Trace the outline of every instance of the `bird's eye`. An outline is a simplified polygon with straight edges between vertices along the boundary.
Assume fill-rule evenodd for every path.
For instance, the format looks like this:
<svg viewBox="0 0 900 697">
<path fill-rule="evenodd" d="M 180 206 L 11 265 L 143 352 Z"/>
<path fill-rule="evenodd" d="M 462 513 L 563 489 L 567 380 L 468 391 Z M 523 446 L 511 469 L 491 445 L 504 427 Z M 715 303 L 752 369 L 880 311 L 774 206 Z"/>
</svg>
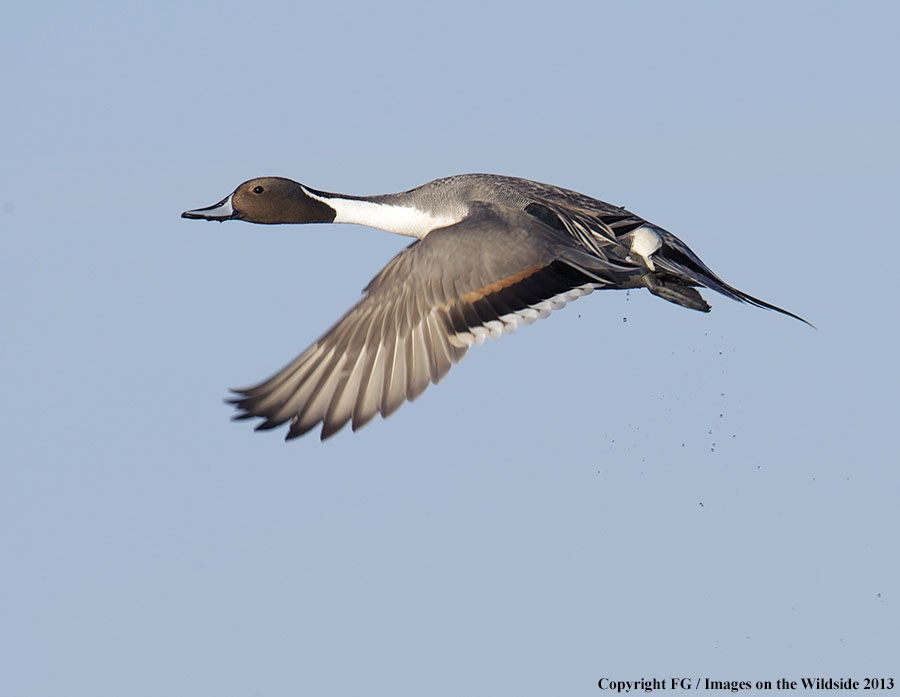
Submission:
<svg viewBox="0 0 900 697">
<path fill-rule="evenodd" d="M 253 188 L 253 193 L 257 194 L 261 194 L 264 192 L 264 188 L 261 186 L 257 186 Z"/>
</svg>

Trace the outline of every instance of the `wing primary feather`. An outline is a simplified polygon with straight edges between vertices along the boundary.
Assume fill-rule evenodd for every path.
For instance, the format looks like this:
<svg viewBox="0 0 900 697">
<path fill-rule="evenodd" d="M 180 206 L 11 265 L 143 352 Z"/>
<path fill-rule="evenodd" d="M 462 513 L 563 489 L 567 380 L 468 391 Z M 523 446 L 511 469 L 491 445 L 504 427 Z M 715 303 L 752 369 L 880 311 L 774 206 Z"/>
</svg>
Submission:
<svg viewBox="0 0 900 697">
<path fill-rule="evenodd" d="M 323 363 L 328 361 L 333 353 L 333 348 L 319 346 L 320 351 L 311 355 L 307 361 L 292 370 L 287 370 L 283 380 L 277 384 L 268 392 L 258 394 L 240 403 L 240 407 L 254 414 L 265 418 L 275 426 L 282 424 L 291 416 L 290 410 L 285 408 L 286 404 L 296 397 L 299 391 L 310 382 L 309 378 L 316 373 Z"/>
<path fill-rule="evenodd" d="M 367 357 L 366 363 L 363 368 L 360 389 L 352 414 L 352 428 L 356 430 L 370 421 L 379 411 L 384 385 L 385 362 L 388 313 L 382 311 L 372 324 L 366 338 L 366 344 L 374 349 L 368 352 L 372 358 Z"/>
<path fill-rule="evenodd" d="M 366 323 L 359 322 L 348 341 L 349 346 L 347 350 L 352 362 L 345 365 L 341 380 L 335 385 L 331 399 L 323 418 L 322 440 L 329 437 L 338 431 L 350 419 L 356 402 L 360 396 L 360 386 L 363 372 L 367 363 L 366 356 L 368 352 L 369 340 L 373 327 L 377 324 L 376 319 L 371 319 Z"/>
<path fill-rule="evenodd" d="M 384 418 L 393 413 L 404 401 L 406 390 L 406 374 L 403 338 L 399 334 L 395 334 L 391 345 L 391 351 L 386 355 L 383 393 L 379 411 Z"/>
</svg>

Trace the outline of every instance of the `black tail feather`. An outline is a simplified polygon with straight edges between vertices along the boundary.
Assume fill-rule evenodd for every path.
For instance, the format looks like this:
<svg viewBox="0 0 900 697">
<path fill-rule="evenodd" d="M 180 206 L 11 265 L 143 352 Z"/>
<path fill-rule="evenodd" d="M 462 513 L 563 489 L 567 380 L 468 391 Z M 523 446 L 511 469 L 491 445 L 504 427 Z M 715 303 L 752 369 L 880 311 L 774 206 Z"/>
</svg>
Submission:
<svg viewBox="0 0 900 697">
<path fill-rule="evenodd" d="M 815 329 L 815 326 L 798 315 L 750 295 L 726 283 L 713 272 L 694 254 L 685 245 L 683 249 L 671 243 L 669 239 L 664 238 L 665 242 L 661 249 L 652 257 L 655 265 L 683 280 L 688 280 L 693 284 L 711 289 L 735 300 L 780 313 L 800 321 Z"/>
</svg>

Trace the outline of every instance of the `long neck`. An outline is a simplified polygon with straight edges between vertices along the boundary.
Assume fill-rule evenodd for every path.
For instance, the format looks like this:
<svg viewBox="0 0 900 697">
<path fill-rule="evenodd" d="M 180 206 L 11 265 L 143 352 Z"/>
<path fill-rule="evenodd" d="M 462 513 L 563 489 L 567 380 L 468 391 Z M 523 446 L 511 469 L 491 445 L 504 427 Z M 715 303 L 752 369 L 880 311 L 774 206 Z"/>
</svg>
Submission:
<svg viewBox="0 0 900 697">
<path fill-rule="evenodd" d="M 399 234 L 423 239 L 431 230 L 457 223 L 464 217 L 465 211 L 446 211 L 424 210 L 416 205 L 410 192 L 370 197 L 357 197 L 314 190 L 303 186 L 304 192 L 311 198 L 327 205 L 335 211 L 334 223 L 350 223 L 364 225 Z"/>
</svg>

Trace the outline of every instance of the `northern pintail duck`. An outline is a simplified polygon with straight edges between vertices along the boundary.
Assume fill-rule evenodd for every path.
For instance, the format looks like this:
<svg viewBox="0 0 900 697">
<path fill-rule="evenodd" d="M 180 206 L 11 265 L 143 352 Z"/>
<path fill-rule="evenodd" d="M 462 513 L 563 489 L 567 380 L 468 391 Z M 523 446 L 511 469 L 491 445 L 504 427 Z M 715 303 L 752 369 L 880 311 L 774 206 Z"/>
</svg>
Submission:
<svg viewBox="0 0 900 697">
<path fill-rule="evenodd" d="M 321 439 L 329 438 L 351 420 L 353 431 L 368 423 L 378 412 L 387 418 L 406 400 L 415 400 L 431 382 L 437 383 L 473 344 L 509 333 L 594 290 L 644 288 L 670 302 L 707 313 L 710 308 L 695 287 L 705 287 L 732 298 L 803 320 L 794 314 L 746 294 L 721 280 L 675 235 L 625 209 L 570 190 L 518 178 L 487 174 L 468 174 L 439 179 L 402 193 L 373 196 L 350 196 L 319 191 L 282 177 L 264 177 L 246 181 L 216 205 L 184 212 L 181 217 L 219 221 L 240 220 L 265 224 L 296 223 L 357 223 L 418 239 L 393 258 L 364 289 L 362 299 L 303 353 L 269 379 L 252 387 L 233 390 L 239 418 L 262 418 L 256 429 L 271 429 L 290 421 L 287 439 L 299 436 L 322 423 Z"/>
</svg>

